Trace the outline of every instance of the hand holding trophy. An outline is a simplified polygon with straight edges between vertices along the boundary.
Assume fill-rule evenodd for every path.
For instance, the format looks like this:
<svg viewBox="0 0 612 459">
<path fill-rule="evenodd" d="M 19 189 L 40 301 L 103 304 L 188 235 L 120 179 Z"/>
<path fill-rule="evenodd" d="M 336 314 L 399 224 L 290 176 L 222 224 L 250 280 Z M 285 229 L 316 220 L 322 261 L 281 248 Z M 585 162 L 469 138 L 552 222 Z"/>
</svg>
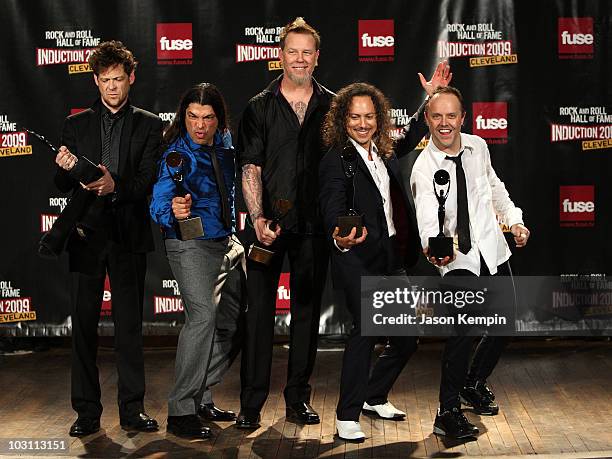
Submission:
<svg viewBox="0 0 612 459">
<path fill-rule="evenodd" d="M 180 197 L 187 197 L 187 202 L 191 204 L 191 198 L 184 186 L 184 174 L 183 170 L 184 160 L 182 155 L 176 151 L 171 151 L 166 157 L 165 161 L 169 174 L 176 186 L 176 194 Z M 188 216 L 177 219 L 175 228 L 178 239 L 184 241 L 193 239 L 204 236 L 204 232 L 201 217 L 197 216 L 193 217 Z"/>
<path fill-rule="evenodd" d="M 278 228 L 281 221 L 291 209 L 293 205 L 291 201 L 284 199 L 278 199 L 274 202 L 273 209 L 273 217 L 268 226 L 271 231 L 275 232 Z M 274 251 L 263 247 L 257 243 L 253 243 L 249 248 L 248 257 L 250 260 L 261 263 L 268 266 L 274 256 Z"/>
</svg>

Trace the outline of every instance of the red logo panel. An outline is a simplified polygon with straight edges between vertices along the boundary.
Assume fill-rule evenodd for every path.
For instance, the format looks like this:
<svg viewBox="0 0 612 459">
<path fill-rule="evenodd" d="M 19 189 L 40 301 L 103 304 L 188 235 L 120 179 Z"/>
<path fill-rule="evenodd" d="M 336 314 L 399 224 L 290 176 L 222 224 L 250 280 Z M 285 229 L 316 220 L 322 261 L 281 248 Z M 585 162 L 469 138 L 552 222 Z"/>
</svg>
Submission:
<svg viewBox="0 0 612 459">
<path fill-rule="evenodd" d="M 156 36 L 157 40 L 156 44 L 157 48 L 157 60 L 163 60 L 188 59 L 192 59 L 193 50 L 192 31 L 192 23 L 158 23 Z"/>
<path fill-rule="evenodd" d="M 288 314 L 290 310 L 290 273 L 281 273 L 278 286 L 276 304 L 276 314 Z"/>
<path fill-rule="evenodd" d="M 507 102 L 474 102 L 472 107 L 473 115 L 473 125 L 472 130 L 473 134 L 488 139 L 507 139 L 508 135 L 508 127 Z"/>
<path fill-rule="evenodd" d="M 560 218 L 561 226 L 593 226 L 595 219 L 595 208 L 594 185 L 580 185 L 578 186 L 560 186 Z"/>
<path fill-rule="evenodd" d="M 394 20 L 358 20 L 358 43 L 359 56 L 394 56 L 394 45 L 395 41 L 394 34 Z"/>
<path fill-rule="evenodd" d="M 593 17 L 584 17 L 582 18 L 558 18 L 558 48 L 560 54 L 592 54 L 594 50 Z"/>
</svg>

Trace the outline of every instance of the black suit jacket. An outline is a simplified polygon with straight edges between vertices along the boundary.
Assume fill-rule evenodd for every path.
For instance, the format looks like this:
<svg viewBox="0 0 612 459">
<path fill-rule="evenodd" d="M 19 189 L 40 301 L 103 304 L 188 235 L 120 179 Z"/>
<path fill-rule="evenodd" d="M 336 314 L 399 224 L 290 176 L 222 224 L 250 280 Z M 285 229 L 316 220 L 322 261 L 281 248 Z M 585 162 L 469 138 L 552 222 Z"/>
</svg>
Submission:
<svg viewBox="0 0 612 459">
<path fill-rule="evenodd" d="M 319 198 L 326 234 L 332 245 L 332 275 L 335 283 L 339 282 L 345 286 L 359 286 L 359 275 L 387 275 L 387 259 L 388 229 L 381 196 L 375 182 L 361 156 L 357 154 L 357 172 L 354 178 L 354 197 L 355 207 L 363 216 L 363 223 L 368 232 L 365 241 L 346 252 L 339 251 L 333 243 L 332 233 L 337 225 L 337 217 L 345 214 L 352 204 L 348 202 L 348 192 L 353 183 L 345 175 L 341 157 L 342 150 L 336 146 L 328 151 L 321 162 L 319 170 Z M 399 240 L 404 240 L 401 257 L 405 267 L 411 267 L 417 262 L 420 250 L 420 243 L 412 197 L 406 191 L 400 171 L 398 156 L 394 153 L 390 158 L 384 161 L 389 175 L 393 206 L 393 218 Z M 395 151 L 402 156 L 413 150 L 426 131 L 426 126 L 422 120 L 420 109 L 407 127 L 406 136 L 397 143 Z"/>
<path fill-rule="evenodd" d="M 120 142 L 118 172 L 114 175 L 115 194 L 94 198 L 104 201 L 104 207 L 109 210 L 111 231 L 110 238 L 125 250 L 131 252 L 146 252 L 154 249 L 147 199 L 156 175 L 157 161 L 159 157 L 162 131 L 162 123 L 159 117 L 142 109 L 129 105 L 125 117 Z M 102 103 L 99 99 L 91 108 L 67 118 L 64 124 L 62 142 L 73 154 L 84 155 L 97 165 L 101 161 L 101 133 L 100 123 Z M 73 177 L 70 173 L 58 167 L 55 178 L 55 184 L 64 193 L 72 190 L 74 199 L 79 193 L 87 193 Z M 71 265 L 73 256 L 80 244 L 76 237 L 71 237 L 68 241 L 68 250 L 71 254 Z"/>
</svg>

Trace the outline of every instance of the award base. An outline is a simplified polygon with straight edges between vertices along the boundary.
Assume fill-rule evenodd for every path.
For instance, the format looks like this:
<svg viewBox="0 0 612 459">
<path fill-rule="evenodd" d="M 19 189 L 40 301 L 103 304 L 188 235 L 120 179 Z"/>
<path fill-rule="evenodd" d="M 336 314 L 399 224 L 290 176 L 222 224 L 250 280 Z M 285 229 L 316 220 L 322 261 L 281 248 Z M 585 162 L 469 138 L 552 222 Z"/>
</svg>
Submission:
<svg viewBox="0 0 612 459">
<path fill-rule="evenodd" d="M 249 259 L 255 262 L 261 263 L 267 266 L 269 266 L 270 263 L 275 254 L 273 251 L 260 247 L 254 244 L 252 244 L 249 249 L 248 258 Z"/>
<path fill-rule="evenodd" d="M 442 259 L 448 256 L 452 258 L 453 254 L 453 237 L 438 236 L 436 237 L 429 237 L 429 250 L 428 257 L 434 257 L 438 259 Z"/>
<path fill-rule="evenodd" d="M 69 171 L 69 175 L 73 178 L 86 185 L 95 181 L 102 177 L 103 173 L 101 169 L 94 163 L 85 156 L 80 156 L 78 161 L 73 168 Z"/>
<path fill-rule="evenodd" d="M 362 236 L 363 226 L 362 219 L 362 215 L 348 215 L 337 217 L 337 226 L 339 227 L 339 231 L 338 236 L 345 237 L 349 235 L 354 226 L 356 230 L 355 238 L 358 238 Z"/>
<path fill-rule="evenodd" d="M 180 220 L 176 223 L 175 228 L 177 235 L 178 239 L 185 241 L 193 239 L 204 236 L 204 232 L 201 217 L 197 216 L 198 217 L 191 217 L 186 219 Z"/>
</svg>

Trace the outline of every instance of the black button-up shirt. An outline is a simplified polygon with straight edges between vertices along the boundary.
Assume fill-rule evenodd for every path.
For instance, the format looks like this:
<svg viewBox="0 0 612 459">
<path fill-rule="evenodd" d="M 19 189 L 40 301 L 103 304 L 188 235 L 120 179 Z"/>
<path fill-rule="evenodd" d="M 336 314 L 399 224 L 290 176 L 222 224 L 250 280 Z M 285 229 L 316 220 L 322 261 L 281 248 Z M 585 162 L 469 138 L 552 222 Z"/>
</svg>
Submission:
<svg viewBox="0 0 612 459">
<path fill-rule="evenodd" d="M 281 227 L 286 231 L 305 234 L 322 233 L 322 227 L 318 203 L 318 170 L 320 161 L 326 151 L 321 138 L 321 127 L 325 116 L 329 109 L 333 93 L 313 80 L 313 91 L 302 125 L 280 90 L 281 75 L 264 90 L 249 101 L 242 118 L 238 134 L 237 154 L 239 167 L 250 164 L 262 167 L 263 203 L 264 216 L 271 219 L 275 216 L 273 210 L 274 202 L 280 199 L 292 201 L 293 207 L 281 222 Z"/>
</svg>

